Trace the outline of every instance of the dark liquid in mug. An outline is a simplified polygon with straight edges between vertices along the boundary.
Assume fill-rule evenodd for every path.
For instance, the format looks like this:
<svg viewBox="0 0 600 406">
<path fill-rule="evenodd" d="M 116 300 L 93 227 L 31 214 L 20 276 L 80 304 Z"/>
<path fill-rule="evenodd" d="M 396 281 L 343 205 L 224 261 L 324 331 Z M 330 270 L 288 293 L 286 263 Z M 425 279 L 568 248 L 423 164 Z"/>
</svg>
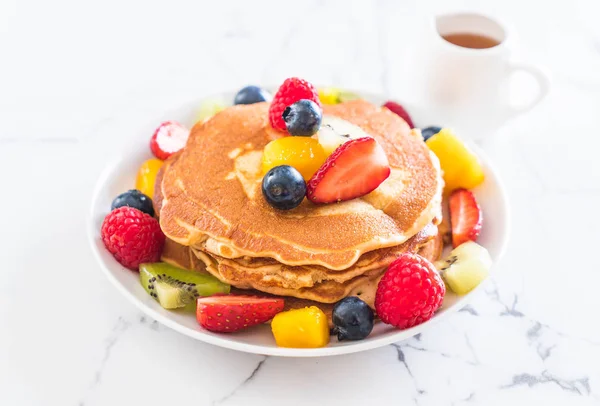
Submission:
<svg viewBox="0 0 600 406">
<path fill-rule="evenodd" d="M 500 42 L 490 37 L 478 34 L 466 33 L 454 33 L 441 36 L 447 41 L 455 45 L 466 48 L 477 49 L 484 49 L 493 47 L 499 45 Z"/>
</svg>

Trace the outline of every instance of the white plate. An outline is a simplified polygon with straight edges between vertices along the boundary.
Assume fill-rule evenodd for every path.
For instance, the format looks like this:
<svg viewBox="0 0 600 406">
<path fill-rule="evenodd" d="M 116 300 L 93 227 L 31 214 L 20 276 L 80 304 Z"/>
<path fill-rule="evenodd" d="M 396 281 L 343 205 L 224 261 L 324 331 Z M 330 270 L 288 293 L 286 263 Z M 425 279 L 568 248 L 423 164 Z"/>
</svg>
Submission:
<svg viewBox="0 0 600 406">
<path fill-rule="evenodd" d="M 111 203 L 115 196 L 134 187 L 137 170 L 143 161 L 151 157 L 148 146 L 153 129 L 162 121 L 169 119 L 178 121 L 191 127 L 201 102 L 197 101 L 183 106 L 164 115 L 140 124 L 140 133 L 131 134 L 133 147 L 122 150 L 122 158 L 116 160 L 107 166 L 97 183 L 92 201 L 91 214 L 88 223 L 88 232 L 91 245 L 101 269 L 116 288 L 144 313 L 163 324 L 187 336 L 222 347 L 252 353 L 277 356 L 306 357 L 326 356 L 358 352 L 379 347 L 403 340 L 422 332 L 464 306 L 484 284 L 461 298 L 448 291 L 441 309 L 427 322 L 407 330 L 398 330 L 378 322 L 370 336 L 365 341 L 339 342 L 333 337 L 328 347 L 315 349 L 294 349 L 277 347 L 268 325 L 263 325 L 233 334 L 215 334 L 202 329 L 197 323 L 193 314 L 163 309 L 155 300 L 148 295 L 139 283 L 138 274 L 122 267 L 105 248 L 100 237 L 101 223 L 110 210 Z M 484 226 L 478 242 L 488 249 L 495 264 L 499 261 L 506 246 L 509 230 L 509 216 L 506 193 L 497 174 L 485 154 L 477 146 L 471 145 L 482 161 L 486 176 L 485 182 L 474 191 L 484 212 Z M 408 110 L 417 124 L 424 126 L 438 123 L 424 111 L 408 106 Z M 358 92 L 366 99 L 378 104 L 384 101 L 382 97 Z M 225 93 L 216 97 L 226 101 L 233 101 L 233 93 Z"/>
</svg>

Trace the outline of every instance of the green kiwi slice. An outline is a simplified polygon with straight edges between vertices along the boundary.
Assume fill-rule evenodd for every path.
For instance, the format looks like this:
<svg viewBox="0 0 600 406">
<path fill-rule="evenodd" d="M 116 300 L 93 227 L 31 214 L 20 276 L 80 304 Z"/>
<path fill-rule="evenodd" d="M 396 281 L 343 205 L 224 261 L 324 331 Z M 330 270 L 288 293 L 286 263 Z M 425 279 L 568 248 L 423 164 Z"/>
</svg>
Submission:
<svg viewBox="0 0 600 406">
<path fill-rule="evenodd" d="M 341 90 L 338 96 L 338 103 L 342 103 L 360 98 L 360 95 L 356 94 L 356 93 L 344 90 Z"/>
<path fill-rule="evenodd" d="M 194 302 L 198 297 L 205 296 L 210 296 L 216 294 L 228 294 L 230 291 L 230 285 L 223 283 L 211 275 L 206 274 L 195 271 L 186 270 L 163 262 L 157 263 L 149 263 L 141 264 L 139 268 L 140 277 L 140 281 L 145 290 L 154 298 L 158 301 L 163 308 L 168 309 L 172 309 L 184 307 Z"/>
</svg>

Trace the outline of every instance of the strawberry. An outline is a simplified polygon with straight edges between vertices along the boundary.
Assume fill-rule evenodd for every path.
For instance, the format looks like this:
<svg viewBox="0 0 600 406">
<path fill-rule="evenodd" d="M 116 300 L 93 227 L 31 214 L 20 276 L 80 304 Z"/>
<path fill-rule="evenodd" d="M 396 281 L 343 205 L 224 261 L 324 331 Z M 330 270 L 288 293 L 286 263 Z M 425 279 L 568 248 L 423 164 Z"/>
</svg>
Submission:
<svg viewBox="0 0 600 406">
<path fill-rule="evenodd" d="M 286 124 L 282 116 L 285 109 L 289 106 L 302 99 L 306 99 L 312 101 L 321 107 L 321 103 L 319 99 L 317 91 L 313 85 L 305 80 L 293 77 L 285 80 L 283 84 L 279 88 L 272 101 L 269 110 L 269 119 L 272 127 L 281 131 L 286 131 Z"/>
<path fill-rule="evenodd" d="M 348 200 L 363 196 L 373 191 L 390 176 L 390 169 L 387 157 L 383 149 L 374 138 L 364 137 L 348 141 L 341 145 L 330 155 L 322 166 L 313 176 L 307 184 L 307 198 L 315 203 L 330 203 Z"/>
<path fill-rule="evenodd" d="M 217 332 L 234 332 L 245 328 L 264 323 L 272 318 L 284 309 L 284 300 L 281 298 L 273 298 L 239 295 L 234 295 L 218 296 L 199 298 L 197 302 L 197 321 L 204 328 L 210 331 Z"/>
<path fill-rule="evenodd" d="M 453 192 L 449 199 L 450 216 L 452 232 L 452 239 L 453 247 L 455 248 L 467 241 L 476 241 L 482 228 L 482 211 L 473 193 L 465 189 L 458 189 Z"/>
<path fill-rule="evenodd" d="M 411 129 L 415 127 L 411 118 L 407 112 L 404 108 L 404 107 L 397 103 L 392 101 L 388 101 L 382 106 L 387 108 L 394 113 L 402 118 L 409 125 Z"/>
<path fill-rule="evenodd" d="M 155 131 L 151 139 L 150 146 L 152 152 L 158 159 L 165 160 L 171 156 L 171 155 L 185 147 L 190 132 L 182 125 L 174 121 L 165 121 Z"/>
</svg>

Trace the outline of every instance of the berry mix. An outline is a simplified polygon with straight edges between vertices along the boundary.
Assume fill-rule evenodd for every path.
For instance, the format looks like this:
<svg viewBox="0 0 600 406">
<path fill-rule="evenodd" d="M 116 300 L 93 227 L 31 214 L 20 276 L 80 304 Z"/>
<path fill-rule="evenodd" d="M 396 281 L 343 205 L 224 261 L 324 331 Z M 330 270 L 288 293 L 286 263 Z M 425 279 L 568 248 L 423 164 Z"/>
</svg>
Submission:
<svg viewBox="0 0 600 406">
<path fill-rule="evenodd" d="M 377 286 L 374 310 L 358 297 L 349 296 L 336 303 L 332 312 L 333 329 L 329 328 L 326 315 L 316 306 L 284 311 L 285 299 L 280 297 L 230 294 L 231 287 L 212 276 L 176 267 L 159 261 L 166 240 L 157 219 L 152 200 L 157 174 L 166 159 L 185 147 L 190 131 L 174 120 L 161 123 L 151 137 L 150 148 L 155 158 L 145 161 L 138 170 L 135 188 L 116 197 L 101 227 L 101 237 L 108 251 L 125 267 L 139 272 L 141 285 L 165 309 L 185 308 L 195 312 L 199 325 L 212 332 L 230 333 L 270 321 L 275 341 L 280 347 L 315 348 L 327 345 L 332 334 L 340 341 L 365 339 L 372 331 L 376 319 L 402 330 L 428 321 L 442 305 L 447 288 L 459 295 L 467 294 L 488 276 L 491 259 L 486 249 L 476 243 L 482 226 L 482 212 L 474 194 L 469 190 L 484 182 L 484 174 L 478 159 L 450 129 L 432 126 L 421 129 L 423 140 L 440 161 L 445 184 L 445 199 L 449 206 L 451 252 L 448 257 L 434 264 L 417 254 L 403 254 L 390 265 Z M 322 104 L 337 104 L 359 96 L 336 88 L 317 89 L 304 79 L 288 78 L 273 96 L 258 86 L 246 86 L 235 95 L 234 104 L 270 102 L 269 121 L 271 126 L 285 135 L 270 142 L 263 150 L 262 165 L 263 172 L 262 191 L 265 201 L 276 210 L 293 210 L 306 199 L 315 204 L 332 204 L 361 197 L 373 191 L 390 176 L 390 168 L 386 154 L 377 141 L 359 127 L 344 120 L 323 116 Z M 217 102 L 207 101 L 200 109 L 198 120 L 206 120 L 226 107 Z M 416 127 L 409 114 L 400 104 L 390 101 L 382 105 L 400 117 L 412 128 Z"/>
</svg>

